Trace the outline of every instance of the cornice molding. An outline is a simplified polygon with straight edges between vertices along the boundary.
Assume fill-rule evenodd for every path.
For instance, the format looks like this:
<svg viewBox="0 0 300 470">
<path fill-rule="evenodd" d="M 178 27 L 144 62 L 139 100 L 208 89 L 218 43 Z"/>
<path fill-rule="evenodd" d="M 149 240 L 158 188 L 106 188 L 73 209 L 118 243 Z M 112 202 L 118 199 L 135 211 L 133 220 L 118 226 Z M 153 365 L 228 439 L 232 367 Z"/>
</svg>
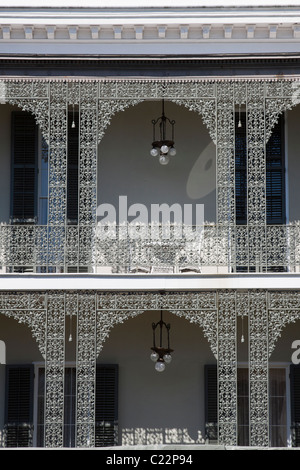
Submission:
<svg viewBox="0 0 300 470">
<path fill-rule="evenodd" d="M 300 16 L 299 23 L 257 24 L 198 24 L 194 23 L 186 24 L 173 24 L 163 25 L 159 24 L 111 25 L 103 25 L 91 24 L 82 26 L 74 24 L 65 25 L 11 24 L 0 23 L 0 42 L 27 42 L 32 41 L 38 43 L 55 41 L 55 43 L 66 42 L 101 42 L 105 43 L 116 42 L 160 42 L 176 42 L 180 41 L 189 42 L 208 41 L 212 42 L 229 40 L 234 41 L 260 42 L 276 40 L 278 42 L 300 40 Z"/>
<path fill-rule="evenodd" d="M 31 54 L 38 53 L 44 49 L 44 54 L 53 54 L 62 45 L 61 54 L 76 54 L 76 47 L 80 47 L 80 53 L 86 54 L 91 47 L 90 53 L 105 55 L 114 54 L 124 54 L 132 44 L 132 54 L 141 54 L 144 49 L 146 54 L 158 53 L 159 48 L 164 47 L 163 53 L 172 53 L 178 47 L 181 53 L 193 54 L 197 48 L 201 48 L 200 54 L 206 49 L 208 53 L 244 52 L 249 54 L 253 45 L 256 52 L 298 52 L 300 40 L 300 4 L 299 7 L 279 8 L 159 8 L 152 9 L 132 8 L 121 9 L 57 8 L 24 9 L 20 8 L 0 8 L 0 53 L 21 53 L 22 49 Z"/>
</svg>

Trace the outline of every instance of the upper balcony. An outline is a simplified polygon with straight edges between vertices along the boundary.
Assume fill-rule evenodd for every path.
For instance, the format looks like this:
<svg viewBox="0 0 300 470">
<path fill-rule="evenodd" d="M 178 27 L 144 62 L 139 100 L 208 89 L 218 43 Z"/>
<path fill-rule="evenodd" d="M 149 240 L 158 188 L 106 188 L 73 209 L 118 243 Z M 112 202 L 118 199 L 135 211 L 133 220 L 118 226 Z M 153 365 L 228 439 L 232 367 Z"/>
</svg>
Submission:
<svg viewBox="0 0 300 470">
<path fill-rule="evenodd" d="M 115 273 L 176 274 L 193 273 L 197 275 L 243 273 L 298 273 L 300 264 L 299 222 L 288 222 L 300 220 L 299 187 L 298 129 L 300 122 L 300 107 L 292 101 L 293 92 L 298 91 L 291 80 L 239 80 L 235 81 L 217 80 L 118 80 L 59 80 L 53 81 L 42 80 L 6 81 L 3 86 L 5 102 L 0 105 L 0 115 L 2 136 L 0 152 L 0 264 L 2 273 L 86 273 L 105 274 Z M 178 154 L 171 157 L 168 165 L 159 165 L 159 155 L 149 155 L 154 141 L 152 122 L 160 116 L 162 103 L 168 117 L 175 122 L 175 146 Z M 152 218 L 152 208 L 167 206 L 172 216 L 167 224 L 161 216 Z M 120 217 L 121 209 L 126 198 L 126 213 Z M 198 208 L 203 208 L 202 218 L 197 219 Z M 182 211 L 180 218 L 175 215 L 177 205 Z M 111 208 L 116 209 L 117 217 L 109 213 Z"/>
<path fill-rule="evenodd" d="M 70 225 L 63 227 L 31 225 L 0 225 L 0 263 L 2 273 L 96 273 L 100 274 L 121 273 L 169 274 L 174 273 L 222 274 L 231 273 L 269 273 L 280 272 L 295 273 L 300 272 L 300 222 L 287 225 L 267 226 L 263 228 L 246 225 L 224 226 L 213 224 L 201 226 L 189 226 L 177 224 L 157 225 L 128 224 L 120 226 L 114 225 L 80 226 Z"/>
</svg>

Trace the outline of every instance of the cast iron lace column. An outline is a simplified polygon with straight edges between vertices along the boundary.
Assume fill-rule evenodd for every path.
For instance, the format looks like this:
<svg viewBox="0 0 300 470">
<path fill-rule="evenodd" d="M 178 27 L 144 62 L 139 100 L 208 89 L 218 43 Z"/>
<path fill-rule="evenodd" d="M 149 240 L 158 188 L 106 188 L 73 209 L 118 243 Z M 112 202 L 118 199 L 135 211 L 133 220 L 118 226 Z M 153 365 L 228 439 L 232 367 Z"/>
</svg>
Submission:
<svg viewBox="0 0 300 470">
<path fill-rule="evenodd" d="M 97 177 L 98 133 L 98 82 L 84 82 L 80 83 L 79 94 L 80 92 L 79 108 L 79 205 L 78 209 L 79 237 L 78 247 L 79 265 L 87 267 L 90 272 L 91 266 L 94 258 L 93 254 L 95 247 L 95 234 L 97 203 Z"/>
<path fill-rule="evenodd" d="M 64 256 L 66 209 L 67 165 L 67 106 L 66 102 L 67 90 L 67 84 L 61 81 L 49 83 L 50 98 L 49 113 L 49 177 L 48 186 L 49 190 L 48 207 L 48 263 L 60 270 L 64 268 L 65 261 Z M 64 391 L 65 353 L 65 332 L 64 328 L 65 322 L 64 294 L 58 292 L 48 293 L 45 368 L 45 447 L 63 447 L 63 441 Z"/>
<path fill-rule="evenodd" d="M 264 291 L 249 291 L 249 314 L 248 318 L 249 324 L 249 408 L 250 446 L 269 446 L 269 412 L 268 361 L 268 322 L 267 293 Z"/>
<path fill-rule="evenodd" d="M 52 448 L 63 447 L 64 400 L 64 381 L 65 359 L 65 298 L 63 292 L 48 292 L 47 297 L 46 330 L 45 353 L 45 447 Z"/>
<path fill-rule="evenodd" d="M 237 445 L 237 363 L 236 340 L 236 326 L 235 291 L 223 291 L 218 294 L 218 388 L 218 416 L 219 438 L 219 443 L 226 445 Z"/>
<path fill-rule="evenodd" d="M 217 84 L 216 107 L 217 114 L 216 131 L 217 171 L 217 205 L 218 239 L 227 240 L 226 258 L 227 266 L 230 270 L 232 243 L 232 235 L 234 231 L 235 217 L 235 169 L 234 106 L 234 84 L 230 82 L 221 82 Z M 236 446 L 237 438 L 237 405 L 236 382 L 237 373 L 236 348 L 236 327 L 235 296 L 233 292 L 219 294 L 218 310 L 218 409 L 219 443 Z"/>
<path fill-rule="evenodd" d="M 49 157 L 48 170 L 49 174 L 48 189 L 48 248 L 49 258 L 48 262 L 51 266 L 55 266 L 59 271 L 64 269 L 65 261 L 65 249 L 66 200 L 67 194 L 67 84 L 64 82 L 50 82 L 50 103 L 49 126 Z"/>
<path fill-rule="evenodd" d="M 266 127 L 266 106 L 265 99 L 266 82 L 252 82 L 247 84 L 247 198 L 248 202 L 247 213 L 249 253 L 249 266 L 260 269 L 267 266 L 266 223 Z M 249 351 L 249 395 L 250 401 L 249 405 L 250 411 L 250 445 L 268 445 L 268 351 L 267 316 L 266 301 L 264 292 L 258 292 L 250 296 L 249 331 L 250 342 Z"/>
<path fill-rule="evenodd" d="M 95 447 L 95 398 L 97 341 L 96 302 L 96 293 L 92 292 L 78 293 L 77 341 L 76 358 L 76 394 L 77 398 L 76 403 L 76 447 Z"/>
</svg>

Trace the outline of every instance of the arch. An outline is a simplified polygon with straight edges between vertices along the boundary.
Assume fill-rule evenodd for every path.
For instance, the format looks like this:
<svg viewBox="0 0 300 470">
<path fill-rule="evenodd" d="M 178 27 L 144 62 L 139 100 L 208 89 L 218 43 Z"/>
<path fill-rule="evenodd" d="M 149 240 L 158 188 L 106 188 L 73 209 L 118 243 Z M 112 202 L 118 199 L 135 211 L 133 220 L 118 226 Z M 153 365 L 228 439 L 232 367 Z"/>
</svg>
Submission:
<svg viewBox="0 0 300 470">
<path fill-rule="evenodd" d="M 278 341 L 282 334 L 283 330 L 287 325 L 296 323 L 296 321 L 300 320 L 300 309 L 295 310 L 291 309 L 284 310 L 283 308 L 279 310 L 273 310 L 269 311 L 268 331 L 269 339 L 269 349 L 268 347 L 269 357 L 270 357 L 274 350 Z"/>
<path fill-rule="evenodd" d="M 195 324 L 201 328 L 215 357 L 217 357 L 217 313 L 215 310 L 209 311 L 200 311 L 196 312 L 183 309 L 174 309 L 162 308 L 172 314 L 185 319 L 192 324 Z M 102 350 L 105 342 L 108 340 L 111 330 L 118 324 L 124 323 L 128 319 L 136 317 L 150 310 L 144 309 L 139 310 L 111 311 L 104 312 L 99 310 L 97 312 L 97 358 Z M 158 311 L 158 309 L 152 309 L 149 311 Z"/>
<path fill-rule="evenodd" d="M 228 92 L 236 104 L 244 104 L 247 100 L 247 84 L 256 80 L 205 80 L 201 79 L 181 80 L 168 79 L 160 80 L 140 80 L 132 79 L 116 81 L 117 80 L 94 81 L 82 79 L 78 80 L 52 80 L 21 79 L 15 80 L 5 79 L 0 81 L 0 103 L 8 103 L 19 106 L 23 110 L 30 111 L 35 117 L 47 142 L 49 141 L 49 121 L 50 96 L 59 110 L 62 104 L 77 105 L 88 98 L 80 93 L 85 86 L 92 83 L 99 84 L 94 88 L 96 95 L 92 98 L 99 101 L 98 106 L 99 121 L 98 138 L 99 143 L 114 114 L 148 99 L 160 99 L 164 98 L 186 107 L 202 115 L 203 119 L 207 126 L 212 140 L 216 142 L 216 101 L 218 93 L 217 89 L 224 84 L 228 85 Z M 265 83 L 266 111 L 266 133 L 268 137 L 281 112 L 299 104 L 300 88 L 300 81 L 296 79 L 280 79 L 276 80 L 260 79 L 255 82 Z"/>
<path fill-rule="evenodd" d="M 31 332 L 33 339 L 37 342 L 38 348 L 43 357 L 45 357 L 45 332 L 46 314 L 46 310 L 35 312 L 31 309 L 25 310 L 27 309 L 14 310 L 6 309 L 4 310 L 0 309 L 0 315 L 3 315 L 9 318 L 12 318 L 19 323 L 27 326 Z M 19 296 L 21 302 L 23 301 Z M 3 295 L 8 295 L 7 293 Z"/>
</svg>

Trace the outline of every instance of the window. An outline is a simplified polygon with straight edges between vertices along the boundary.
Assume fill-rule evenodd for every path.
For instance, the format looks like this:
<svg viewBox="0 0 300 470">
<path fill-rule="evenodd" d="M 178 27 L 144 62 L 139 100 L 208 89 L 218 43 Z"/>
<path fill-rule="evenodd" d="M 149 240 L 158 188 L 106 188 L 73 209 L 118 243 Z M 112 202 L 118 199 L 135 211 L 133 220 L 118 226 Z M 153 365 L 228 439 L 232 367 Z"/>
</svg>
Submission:
<svg viewBox="0 0 300 470">
<path fill-rule="evenodd" d="M 292 442 L 293 447 L 300 447 L 300 366 L 292 364 L 290 367 L 291 394 L 291 422 Z"/>
<path fill-rule="evenodd" d="M 287 407 L 286 384 L 286 370 L 282 368 L 271 368 L 269 374 L 269 394 L 270 400 L 269 404 L 270 408 L 270 440 L 273 446 L 278 447 L 283 447 L 287 445 Z"/>
<path fill-rule="evenodd" d="M 218 401 L 217 388 L 217 366 L 213 365 L 206 365 L 205 368 L 205 437 L 210 443 L 217 442 L 218 438 L 218 429 L 217 425 L 218 421 L 217 402 Z"/>
<path fill-rule="evenodd" d="M 269 368 L 269 424 L 270 446 L 275 447 L 283 447 L 287 446 L 287 426 L 288 422 L 287 417 L 286 368 Z M 238 368 L 237 373 L 237 395 L 238 417 L 238 446 L 249 446 L 249 380 L 247 368 Z M 206 390 L 206 430 L 217 429 L 217 367 L 213 365 L 207 367 L 205 388 Z M 215 433 L 206 432 L 210 442 L 215 440 Z M 298 389 L 300 392 L 300 368 L 296 380 L 298 384 Z M 300 393 L 297 399 L 295 409 L 300 408 Z M 299 430 L 300 428 L 300 412 L 293 421 L 299 419 Z M 211 422 L 207 421 L 209 419 L 213 419 L 213 427 Z M 292 382 L 291 384 L 291 390 L 293 390 Z"/>
<path fill-rule="evenodd" d="M 37 160 L 38 138 L 37 126 L 33 115 L 27 112 L 12 112 L 12 143 L 11 147 L 12 151 L 12 183 L 11 216 L 12 222 L 20 224 L 25 223 L 34 223 L 37 215 Z"/>
<path fill-rule="evenodd" d="M 98 365 L 96 375 L 96 395 L 95 418 L 95 447 L 113 446 L 117 444 L 118 434 L 118 369 L 117 365 Z M 76 430 L 75 425 L 76 403 L 76 367 L 67 367 L 65 371 L 64 400 L 64 447 L 74 447 Z M 37 401 L 37 447 L 44 447 L 44 398 L 45 372 L 44 368 L 38 368 Z"/>
<path fill-rule="evenodd" d="M 40 151 L 41 155 L 40 161 L 38 164 L 39 144 L 39 131 L 33 115 L 28 112 L 12 112 L 12 142 L 11 146 L 12 150 L 12 166 L 11 219 L 14 224 L 35 223 L 39 214 L 39 223 L 43 224 L 47 224 L 48 180 L 48 147 L 43 136 L 41 139 Z M 79 147 L 79 117 L 78 113 L 68 113 L 67 170 L 67 220 L 69 224 L 78 224 L 78 169 Z M 40 186 L 39 191 L 39 209 L 37 200 L 38 188 L 38 172 L 40 172 L 39 181 Z"/>
<path fill-rule="evenodd" d="M 275 447 L 283 447 L 287 446 L 287 424 L 286 377 L 286 368 L 269 368 L 269 422 L 270 446 Z M 244 446 L 249 445 L 249 404 L 248 369 L 240 368 L 238 370 L 238 444 Z"/>
<path fill-rule="evenodd" d="M 32 446 L 33 430 L 33 366 L 29 365 L 14 366 L 10 365 L 6 367 L 6 383 L 5 420 L 6 442 L 6 447 L 28 447 Z"/>
<path fill-rule="evenodd" d="M 273 129 L 272 134 L 266 146 L 266 193 L 267 215 L 267 223 L 271 225 L 274 224 L 284 224 L 286 220 L 285 213 L 285 172 L 284 149 L 284 116 L 280 114 L 280 117 Z"/>
<path fill-rule="evenodd" d="M 284 143 L 284 116 L 280 115 L 278 122 L 274 127 L 270 138 L 266 146 L 266 216 L 268 224 L 284 224 L 286 220 L 285 207 L 285 166 Z M 246 125 L 246 112 L 236 114 L 235 123 L 235 180 L 236 202 L 236 220 L 237 224 L 247 224 L 247 154 Z M 237 125 L 240 119 L 242 126 Z"/>
</svg>

